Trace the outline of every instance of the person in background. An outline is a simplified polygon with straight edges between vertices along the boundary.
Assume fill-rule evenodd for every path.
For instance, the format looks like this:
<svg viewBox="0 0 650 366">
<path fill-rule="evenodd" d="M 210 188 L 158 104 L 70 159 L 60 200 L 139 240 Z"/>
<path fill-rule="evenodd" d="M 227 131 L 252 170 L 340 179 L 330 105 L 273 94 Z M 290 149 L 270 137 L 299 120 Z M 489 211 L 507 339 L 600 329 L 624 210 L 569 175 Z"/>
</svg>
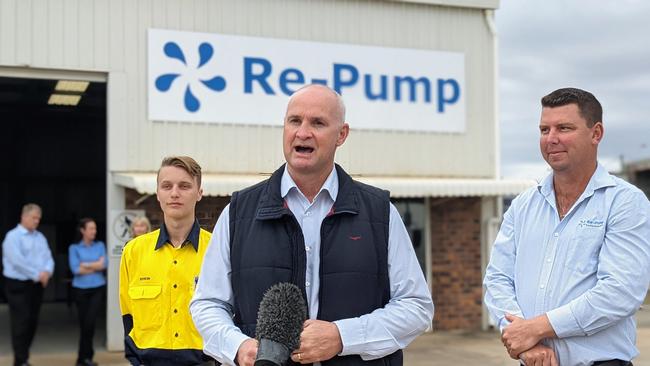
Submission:
<svg viewBox="0 0 650 366">
<path fill-rule="evenodd" d="M 6 234 L 3 243 L 3 274 L 5 278 L 5 293 L 9 307 L 11 337 L 15 366 L 28 366 L 29 350 L 35 335 L 44 289 L 47 285 L 54 269 L 54 263 L 48 243 L 44 235 L 37 230 L 42 216 L 41 207 L 33 203 L 27 203 L 22 209 L 20 223 Z"/>
<path fill-rule="evenodd" d="M 145 234 L 151 231 L 151 226 L 150 222 L 146 216 L 136 216 L 132 221 L 131 225 L 131 229 L 132 237 L 134 238 L 143 234 Z"/>
<path fill-rule="evenodd" d="M 186 156 L 174 156 L 163 159 L 157 177 L 157 198 L 163 213 L 163 219 L 160 229 L 138 236 L 125 245 L 120 264 L 119 299 L 125 334 L 125 356 L 132 365 L 163 366 L 173 366 L 213 364 L 212 360 L 202 352 L 203 341 L 192 321 L 189 311 L 189 302 L 194 292 L 201 266 L 211 235 L 208 231 L 201 229 L 195 214 L 196 203 L 202 199 L 201 178 L 201 168 L 195 160 Z"/>
<path fill-rule="evenodd" d="M 96 320 L 104 303 L 106 280 L 104 272 L 107 266 L 106 248 L 104 243 L 96 240 L 97 226 L 95 221 L 90 218 L 82 218 L 79 223 L 79 229 L 81 236 L 81 241 L 75 244 L 71 244 L 69 248 L 69 266 L 74 276 L 72 283 L 74 297 L 78 312 L 80 334 L 76 366 L 95 366 L 98 364 L 92 361 L 94 355 L 93 342 Z"/>
</svg>

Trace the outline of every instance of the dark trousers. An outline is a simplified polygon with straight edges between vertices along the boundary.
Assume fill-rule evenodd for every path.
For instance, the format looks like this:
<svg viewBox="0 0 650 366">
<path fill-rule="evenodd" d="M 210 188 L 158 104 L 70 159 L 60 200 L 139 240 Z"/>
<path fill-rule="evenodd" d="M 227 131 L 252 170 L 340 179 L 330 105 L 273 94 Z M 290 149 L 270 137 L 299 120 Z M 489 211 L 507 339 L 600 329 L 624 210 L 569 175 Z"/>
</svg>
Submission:
<svg viewBox="0 0 650 366">
<path fill-rule="evenodd" d="M 43 295 L 43 286 L 38 282 L 17 280 L 5 277 L 5 293 L 9 307 L 11 339 L 15 365 L 20 365 L 27 362 L 29 357 L 29 349 L 33 341 L 38 323 L 38 319 Z"/>
<path fill-rule="evenodd" d="M 78 352 L 78 361 L 88 360 L 92 360 L 94 355 L 93 341 L 95 329 L 96 320 L 100 313 L 104 302 L 105 286 L 86 289 L 74 288 L 74 295 L 78 313 L 80 333 Z"/>
</svg>

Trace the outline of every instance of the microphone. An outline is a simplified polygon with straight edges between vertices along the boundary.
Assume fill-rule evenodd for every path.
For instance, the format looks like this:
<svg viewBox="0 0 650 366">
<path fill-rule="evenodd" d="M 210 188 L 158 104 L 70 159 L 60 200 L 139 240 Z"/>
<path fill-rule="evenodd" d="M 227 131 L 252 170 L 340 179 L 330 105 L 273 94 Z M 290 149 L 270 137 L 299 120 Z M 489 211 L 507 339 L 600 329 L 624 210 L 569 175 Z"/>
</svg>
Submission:
<svg viewBox="0 0 650 366">
<path fill-rule="evenodd" d="M 307 308 L 300 289 L 292 283 L 279 283 L 269 288 L 264 295 L 260 303 L 258 314 L 256 330 L 256 337 L 259 343 L 257 356 L 253 366 L 285 366 L 292 352 L 299 347 L 303 324 L 307 317 Z"/>
</svg>

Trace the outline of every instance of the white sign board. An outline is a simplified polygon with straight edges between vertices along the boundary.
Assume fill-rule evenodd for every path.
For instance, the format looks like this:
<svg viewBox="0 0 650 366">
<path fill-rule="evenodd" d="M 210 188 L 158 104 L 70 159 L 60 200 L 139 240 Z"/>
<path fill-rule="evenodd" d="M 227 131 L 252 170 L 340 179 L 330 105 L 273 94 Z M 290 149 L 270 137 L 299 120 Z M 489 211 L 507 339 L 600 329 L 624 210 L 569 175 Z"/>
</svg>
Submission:
<svg viewBox="0 0 650 366">
<path fill-rule="evenodd" d="M 465 98 L 465 74 L 464 57 L 462 53 L 325 43 L 150 29 L 148 33 L 148 111 L 150 120 L 165 120 L 266 125 L 281 125 L 288 97 L 302 86 L 313 83 L 325 84 L 342 94 L 347 107 L 347 121 L 352 128 L 367 129 L 439 132 L 464 132 L 466 115 Z"/>
<path fill-rule="evenodd" d="M 125 243 L 126 243 L 132 238 L 131 223 L 136 216 L 141 216 L 145 214 L 145 210 L 116 210 L 114 209 L 110 211 L 108 234 L 111 240 L 109 240 L 110 245 L 109 254 L 112 257 L 121 257 L 122 250 Z"/>
</svg>

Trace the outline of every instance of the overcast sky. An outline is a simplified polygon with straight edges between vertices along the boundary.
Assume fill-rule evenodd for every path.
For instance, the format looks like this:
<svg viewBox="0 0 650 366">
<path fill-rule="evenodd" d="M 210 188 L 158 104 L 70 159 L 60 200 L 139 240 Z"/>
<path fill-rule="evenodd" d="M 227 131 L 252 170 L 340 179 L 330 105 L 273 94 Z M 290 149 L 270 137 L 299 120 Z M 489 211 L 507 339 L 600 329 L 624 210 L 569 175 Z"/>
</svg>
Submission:
<svg viewBox="0 0 650 366">
<path fill-rule="evenodd" d="M 541 108 L 539 102 L 542 96 L 560 87 L 572 86 L 591 91 L 603 105 L 605 136 L 599 147 L 599 159 L 609 170 L 619 170 L 622 155 L 624 162 L 650 158 L 650 0 L 548 0 L 544 1 L 520 0 L 502 0 L 496 14 L 499 43 L 500 83 L 500 114 L 502 175 L 507 178 L 542 178 L 548 170 L 539 153 L 538 126 Z"/>
</svg>

